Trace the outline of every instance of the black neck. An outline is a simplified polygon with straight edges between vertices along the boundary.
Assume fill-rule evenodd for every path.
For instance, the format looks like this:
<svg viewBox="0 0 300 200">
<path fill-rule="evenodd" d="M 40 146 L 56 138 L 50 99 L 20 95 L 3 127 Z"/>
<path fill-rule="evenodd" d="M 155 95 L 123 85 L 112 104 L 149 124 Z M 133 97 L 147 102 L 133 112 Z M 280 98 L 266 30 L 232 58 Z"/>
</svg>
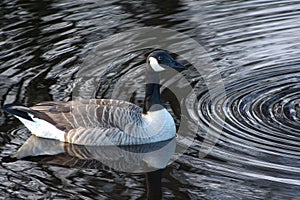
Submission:
<svg viewBox="0 0 300 200">
<path fill-rule="evenodd" d="M 153 111 L 162 109 L 163 107 L 163 106 L 160 95 L 160 83 L 159 85 L 160 79 L 160 74 L 152 71 L 147 71 L 146 78 L 147 78 L 146 83 L 146 93 L 145 95 L 143 113 L 146 114 L 149 110 Z"/>
<path fill-rule="evenodd" d="M 160 95 L 160 85 L 155 83 L 147 83 L 146 86 L 146 93 L 144 101 L 144 107 L 143 112 L 146 113 L 151 109 L 151 111 L 153 111 L 161 109 L 162 105 L 162 103 Z M 153 106 L 153 105 L 157 105 L 158 106 Z"/>
</svg>

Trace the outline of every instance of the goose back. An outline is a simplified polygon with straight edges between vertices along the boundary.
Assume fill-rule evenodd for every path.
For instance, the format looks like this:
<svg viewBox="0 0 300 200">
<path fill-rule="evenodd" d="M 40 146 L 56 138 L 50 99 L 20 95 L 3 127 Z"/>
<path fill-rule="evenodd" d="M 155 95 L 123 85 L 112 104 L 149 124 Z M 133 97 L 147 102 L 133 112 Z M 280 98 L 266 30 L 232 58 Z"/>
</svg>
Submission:
<svg viewBox="0 0 300 200">
<path fill-rule="evenodd" d="M 57 128 L 63 131 L 69 131 L 76 128 L 83 127 L 93 128 L 102 127 L 108 128 L 115 127 L 119 129 L 123 130 L 126 124 L 133 122 L 138 123 L 142 123 L 142 109 L 134 104 L 125 101 L 108 99 L 93 99 L 89 100 L 74 101 L 64 102 L 46 102 L 35 105 L 30 109 L 41 112 L 47 115 L 52 120 Z M 44 120 L 49 121 L 45 117 Z"/>
<path fill-rule="evenodd" d="M 97 146 L 98 145 L 124 145 L 143 144 L 167 140 L 175 136 L 175 126 L 172 118 L 165 108 L 143 114 L 141 108 L 131 103 L 119 100 L 101 99 L 93 99 L 89 100 L 64 102 L 46 102 L 38 104 L 30 108 L 20 106 L 16 107 L 20 110 L 26 110 L 31 116 L 32 120 L 25 119 L 17 116 L 32 133 L 40 137 L 56 139 L 65 142 L 77 144 Z"/>
</svg>

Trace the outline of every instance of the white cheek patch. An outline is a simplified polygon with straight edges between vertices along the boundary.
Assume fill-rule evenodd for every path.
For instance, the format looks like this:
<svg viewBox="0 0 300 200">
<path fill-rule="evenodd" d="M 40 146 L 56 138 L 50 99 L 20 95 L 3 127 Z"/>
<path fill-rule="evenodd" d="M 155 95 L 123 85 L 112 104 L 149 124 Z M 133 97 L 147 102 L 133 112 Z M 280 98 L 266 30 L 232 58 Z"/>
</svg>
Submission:
<svg viewBox="0 0 300 200">
<path fill-rule="evenodd" d="M 156 58 L 152 57 L 149 57 L 149 60 L 151 68 L 156 72 L 164 71 L 165 69 L 161 66 L 159 64 Z"/>
</svg>

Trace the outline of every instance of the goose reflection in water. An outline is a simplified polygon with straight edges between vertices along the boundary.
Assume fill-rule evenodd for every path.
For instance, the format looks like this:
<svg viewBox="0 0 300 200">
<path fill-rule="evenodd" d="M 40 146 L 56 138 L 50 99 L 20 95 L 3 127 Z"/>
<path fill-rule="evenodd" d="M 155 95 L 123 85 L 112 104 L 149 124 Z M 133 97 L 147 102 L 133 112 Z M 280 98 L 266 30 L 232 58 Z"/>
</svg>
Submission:
<svg viewBox="0 0 300 200">
<path fill-rule="evenodd" d="M 34 135 L 31 135 L 27 140 L 12 157 L 16 159 L 27 159 L 36 161 L 45 164 L 56 165 L 66 167 L 85 169 L 101 169 L 109 167 L 118 171 L 133 173 L 145 173 L 146 177 L 147 191 L 147 195 L 148 199 L 157 199 L 161 198 L 161 180 L 163 169 L 167 166 L 175 152 L 176 144 L 176 138 L 166 141 L 142 145 L 126 146 L 85 146 L 65 143 L 55 140 L 41 138 Z"/>
</svg>

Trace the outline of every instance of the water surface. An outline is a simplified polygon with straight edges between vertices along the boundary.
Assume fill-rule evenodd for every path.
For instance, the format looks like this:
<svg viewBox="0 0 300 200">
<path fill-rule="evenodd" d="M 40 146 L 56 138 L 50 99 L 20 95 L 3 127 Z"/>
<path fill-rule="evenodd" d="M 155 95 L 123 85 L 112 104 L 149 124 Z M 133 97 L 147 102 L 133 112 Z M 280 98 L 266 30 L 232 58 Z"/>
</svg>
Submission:
<svg viewBox="0 0 300 200">
<path fill-rule="evenodd" d="M 203 78 L 192 69 L 185 74 L 196 93 L 197 101 L 186 99 L 181 105 L 189 112 L 188 118 L 192 125 L 188 127 L 187 136 L 193 143 L 182 156 L 166 168 L 162 173 L 162 196 L 166 199 L 299 199 L 300 193 L 300 97 L 299 39 L 300 25 L 300 5 L 298 1 L 225 1 L 150 1 L 143 3 L 139 1 L 71 1 L 5 1 L 0 2 L 0 23 L 0 105 L 17 101 L 29 106 L 44 101 L 66 101 L 72 99 L 81 72 L 87 72 L 86 58 L 95 47 L 105 41 L 109 44 L 114 44 L 113 35 L 132 29 L 152 26 L 171 29 L 186 34 L 203 46 L 218 68 L 217 72 L 210 68 L 206 68 L 212 80 L 217 73 L 221 75 L 225 90 L 223 95 L 214 95 L 209 92 Z M 17 119 L 7 114 L 1 113 L 0 120 L 0 153 L 2 160 L 0 167 L 0 194 L 5 199 L 70 199 L 118 199 L 120 195 L 126 199 L 145 199 L 147 195 L 146 176 L 142 173 L 123 173 L 100 164 L 59 166 L 53 160 L 58 159 L 67 160 L 66 154 L 60 154 L 61 157 L 40 157 L 22 160 L 11 160 L 3 159 L 15 153 L 31 134 Z M 82 91 L 89 93 L 88 89 L 99 82 L 96 97 L 101 98 L 109 98 L 118 92 L 120 98 L 131 96 L 130 101 L 142 106 L 144 90 L 143 83 L 144 78 L 142 65 L 148 50 L 129 52 L 125 45 L 120 53 L 120 49 L 99 49 L 99 54 L 107 52 L 117 52 L 115 62 L 105 65 L 100 63 L 94 79 L 87 83 Z M 209 154 L 203 158 L 202 153 L 205 132 L 209 127 L 221 135 Z M 175 108 L 178 103 L 166 89 L 162 89 L 162 95 L 164 102 L 174 117 L 178 126 L 181 119 Z M 114 90 L 117 83 L 124 76 L 134 81 L 130 83 L 125 91 Z M 189 109 L 190 102 L 195 109 Z"/>
</svg>

